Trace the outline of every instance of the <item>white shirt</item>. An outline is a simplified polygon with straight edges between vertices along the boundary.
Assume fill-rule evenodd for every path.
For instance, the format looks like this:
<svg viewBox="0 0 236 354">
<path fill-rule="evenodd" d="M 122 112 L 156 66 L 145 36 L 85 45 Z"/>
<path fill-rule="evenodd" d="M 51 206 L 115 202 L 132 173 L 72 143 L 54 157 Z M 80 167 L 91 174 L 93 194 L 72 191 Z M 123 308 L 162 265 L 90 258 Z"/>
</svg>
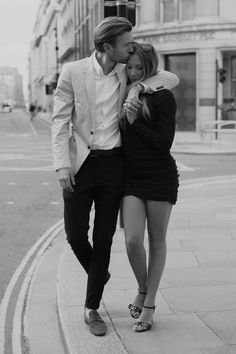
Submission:
<svg viewBox="0 0 236 354">
<path fill-rule="evenodd" d="M 103 71 L 96 58 L 95 54 L 94 52 L 92 57 L 93 61 L 94 68 L 95 86 L 95 95 L 96 99 L 95 106 L 95 115 L 94 128 L 92 138 L 91 148 L 94 149 L 105 149 L 103 150 L 111 149 L 115 147 L 121 146 L 121 139 L 119 130 L 118 115 L 119 94 L 119 90 L 120 82 L 116 73 L 124 70 L 124 66 L 121 64 L 117 64 L 113 70 L 108 74 L 104 75 Z"/>
</svg>

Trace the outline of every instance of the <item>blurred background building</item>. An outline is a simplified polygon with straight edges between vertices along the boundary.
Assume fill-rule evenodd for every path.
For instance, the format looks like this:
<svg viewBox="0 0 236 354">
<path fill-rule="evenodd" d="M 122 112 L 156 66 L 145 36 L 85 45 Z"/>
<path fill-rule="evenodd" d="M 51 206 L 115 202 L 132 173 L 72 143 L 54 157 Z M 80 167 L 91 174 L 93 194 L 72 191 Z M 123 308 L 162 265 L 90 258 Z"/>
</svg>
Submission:
<svg viewBox="0 0 236 354">
<path fill-rule="evenodd" d="M 3 102 L 10 102 L 11 105 L 15 107 L 24 107 L 23 85 L 22 79 L 22 75 L 19 74 L 17 69 L 16 68 L 4 67 L 0 67 L 0 104 L 1 106 Z"/>
<path fill-rule="evenodd" d="M 236 119 L 236 0 L 136 0 L 136 24 L 133 29 L 134 40 L 153 44 L 159 54 L 160 68 L 169 70 L 178 75 L 181 83 L 174 91 L 178 106 L 177 119 L 177 131 L 199 132 L 202 123 L 210 120 L 221 119 Z M 104 0 L 41 0 L 34 28 L 34 39 L 31 44 L 29 59 L 29 96 L 41 109 L 51 112 L 53 107 L 53 95 L 58 76 L 64 63 L 80 59 L 88 55 L 93 47 L 93 31 L 95 27 L 104 17 Z"/>
</svg>

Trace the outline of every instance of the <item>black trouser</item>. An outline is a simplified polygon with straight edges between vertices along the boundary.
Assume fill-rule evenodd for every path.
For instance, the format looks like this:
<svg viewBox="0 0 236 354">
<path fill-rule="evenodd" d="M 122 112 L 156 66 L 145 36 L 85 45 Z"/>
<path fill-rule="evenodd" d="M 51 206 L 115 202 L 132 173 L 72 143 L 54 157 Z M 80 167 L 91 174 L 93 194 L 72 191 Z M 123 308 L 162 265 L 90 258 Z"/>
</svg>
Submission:
<svg viewBox="0 0 236 354">
<path fill-rule="evenodd" d="M 104 282 L 108 271 L 112 241 L 116 228 L 117 219 L 123 187 L 124 168 L 122 155 L 120 150 L 107 155 L 89 155 L 76 175 L 75 180 L 76 185 L 74 192 L 63 192 L 64 202 L 64 210 L 65 230 L 67 235 L 67 239 L 75 255 L 85 270 L 88 274 L 87 290 L 85 306 L 91 309 L 98 309 L 100 304 L 104 287 Z M 88 237 L 90 211 L 93 203 L 94 201 L 95 215 L 93 229 L 92 246 L 90 243 Z"/>
</svg>

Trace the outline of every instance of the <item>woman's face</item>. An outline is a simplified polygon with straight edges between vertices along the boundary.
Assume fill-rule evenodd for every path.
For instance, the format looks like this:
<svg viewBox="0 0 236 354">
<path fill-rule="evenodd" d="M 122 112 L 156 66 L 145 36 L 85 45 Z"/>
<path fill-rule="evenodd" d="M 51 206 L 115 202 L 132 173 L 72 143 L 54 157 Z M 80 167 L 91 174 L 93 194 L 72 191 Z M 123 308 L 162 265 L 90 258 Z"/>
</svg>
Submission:
<svg viewBox="0 0 236 354">
<path fill-rule="evenodd" d="M 142 62 L 139 56 L 135 54 L 133 55 L 131 55 L 127 63 L 126 67 L 127 75 L 131 83 L 133 83 L 139 80 L 143 77 L 144 73 L 144 70 Z"/>
</svg>

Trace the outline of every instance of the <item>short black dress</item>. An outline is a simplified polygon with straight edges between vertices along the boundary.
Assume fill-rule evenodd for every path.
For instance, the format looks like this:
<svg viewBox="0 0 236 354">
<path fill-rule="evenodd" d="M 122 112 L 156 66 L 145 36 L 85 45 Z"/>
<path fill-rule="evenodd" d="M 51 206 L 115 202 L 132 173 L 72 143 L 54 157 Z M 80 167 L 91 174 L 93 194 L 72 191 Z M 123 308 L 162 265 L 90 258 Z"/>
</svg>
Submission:
<svg viewBox="0 0 236 354">
<path fill-rule="evenodd" d="M 146 98 L 148 107 L 150 112 L 150 118 L 145 119 L 141 112 L 133 124 L 129 124 L 126 117 L 121 120 L 121 133 L 123 146 L 125 165 L 125 173 L 124 196 L 132 195 L 145 200 L 167 201 L 172 204 L 176 204 L 179 183 L 178 178 L 179 176 L 176 163 L 170 152 L 171 145 L 172 145 L 175 133 L 175 123 L 176 103 L 173 95 L 169 90 L 165 89 L 151 94 L 143 94 Z"/>
</svg>

